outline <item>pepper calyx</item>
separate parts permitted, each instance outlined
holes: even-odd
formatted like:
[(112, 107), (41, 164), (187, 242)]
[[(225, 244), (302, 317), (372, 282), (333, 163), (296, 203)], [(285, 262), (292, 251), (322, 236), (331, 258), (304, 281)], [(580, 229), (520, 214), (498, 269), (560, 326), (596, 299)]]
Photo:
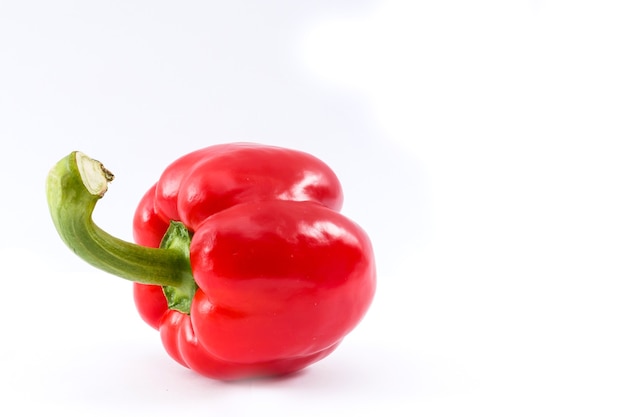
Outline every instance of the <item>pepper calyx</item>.
[(169, 309), (178, 311), (185, 314), (190, 314), (191, 303), (198, 287), (193, 277), (189, 260), (189, 255), (191, 239), (190, 233), (183, 223), (175, 221), (171, 221), (168, 229), (165, 234), (159, 248), (179, 252), (183, 258), (188, 260), (186, 268), (187, 274), (184, 274), (179, 284), (175, 286), (170, 286), (166, 285), (162, 287), (164, 295), (166, 297)]

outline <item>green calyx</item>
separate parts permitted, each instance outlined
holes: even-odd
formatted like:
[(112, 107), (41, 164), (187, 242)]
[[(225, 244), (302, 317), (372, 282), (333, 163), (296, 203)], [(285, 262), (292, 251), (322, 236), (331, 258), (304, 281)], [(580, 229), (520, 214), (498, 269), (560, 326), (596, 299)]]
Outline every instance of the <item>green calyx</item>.
[(188, 229), (180, 222), (172, 221), (168, 229), (161, 242), (160, 247), (163, 250), (176, 251), (180, 253), (183, 258), (187, 260), (188, 266), (187, 270), (189, 274), (177, 286), (163, 285), (163, 291), (167, 299), (169, 309), (177, 310), (184, 313), (189, 314), (192, 300), (198, 287), (191, 273), (191, 269), (189, 263), (189, 250), (191, 239)]
[(193, 296), (197, 288), (191, 272), (189, 257), (190, 236), (184, 225), (178, 222), (172, 222), (163, 240), (160, 248), (149, 248), (115, 238), (95, 225), (92, 219), (93, 211), (98, 200), (103, 197), (108, 188), (108, 184), (115, 177), (101, 163), (88, 157), (80, 152), (73, 152), (54, 166), (47, 177), (46, 190), (50, 213), (55, 226), (62, 240), (80, 257), (92, 265), (102, 270), (134, 282), (162, 286), (170, 308), (188, 314)]

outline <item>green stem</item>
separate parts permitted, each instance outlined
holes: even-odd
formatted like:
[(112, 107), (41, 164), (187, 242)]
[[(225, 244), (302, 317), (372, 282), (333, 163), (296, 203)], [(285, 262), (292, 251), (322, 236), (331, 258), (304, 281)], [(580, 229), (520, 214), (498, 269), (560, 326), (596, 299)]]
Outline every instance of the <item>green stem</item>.
[[(55, 226), (63, 241), (80, 257), (92, 265), (107, 272), (132, 281), (147, 284), (159, 285), (178, 293), (183, 292), (186, 298), (192, 298), (196, 288), (191, 271), (189, 260), (189, 234), (181, 223), (173, 223), (161, 248), (149, 248), (124, 241), (112, 236), (98, 227), (92, 220), (93, 211), (98, 200), (103, 197), (113, 176), (101, 163), (88, 157), (80, 152), (73, 152), (56, 164), (48, 175), (46, 189), (49, 208)], [(176, 304), (182, 304), (179, 299)]]

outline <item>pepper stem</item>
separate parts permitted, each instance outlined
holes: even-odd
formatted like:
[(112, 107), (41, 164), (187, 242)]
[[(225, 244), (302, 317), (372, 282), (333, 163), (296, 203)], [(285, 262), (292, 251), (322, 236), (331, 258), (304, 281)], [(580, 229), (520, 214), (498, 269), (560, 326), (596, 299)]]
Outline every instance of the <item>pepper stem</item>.
[[(81, 258), (99, 269), (134, 282), (163, 286), (179, 294), (176, 304), (168, 296), (168, 303), (178, 305), (182, 312), (190, 304), (196, 285), (191, 272), (189, 257), (189, 233), (181, 223), (173, 223), (160, 248), (149, 248), (115, 238), (98, 227), (93, 221), (92, 216), (96, 203), (104, 195), (108, 188), (108, 184), (115, 177), (102, 164), (80, 152), (73, 152), (53, 166), (47, 178), (46, 190), (49, 208), (55, 226), (62, 240)], [(181, 294), (190, 299), (181, 303)]]

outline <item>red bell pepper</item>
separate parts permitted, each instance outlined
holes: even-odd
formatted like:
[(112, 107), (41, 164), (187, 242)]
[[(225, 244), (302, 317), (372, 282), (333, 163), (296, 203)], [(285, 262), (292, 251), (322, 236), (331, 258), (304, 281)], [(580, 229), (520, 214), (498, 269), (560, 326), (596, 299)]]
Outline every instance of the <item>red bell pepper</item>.
[(159, 330), (164, 347), (171, 357), (183, 365), (208, 377), (225, 380), (292, 373), (328, 356), (365, 315), (375, 292), (375, 265), (371, 243), (363, 230), (339, 212), (343, 197), (339, 180), (326, 164), (306, 153), (256, 144), (238, 143), (212, 146), (189, 154), (173, 162), (140, 201), (133, 220), (135, 244), (116, 239), (95, 225), (91, 217), (96, 203), (106, 192), (113, 175), (98, 162), (79, 152), (73, 152), (57, 164), (48, 175), (47, 192), (50, 211), (59, 235), (74, 252), (94, 266), (134, 282), (134, 299), (140, 315), (148, 324)]

